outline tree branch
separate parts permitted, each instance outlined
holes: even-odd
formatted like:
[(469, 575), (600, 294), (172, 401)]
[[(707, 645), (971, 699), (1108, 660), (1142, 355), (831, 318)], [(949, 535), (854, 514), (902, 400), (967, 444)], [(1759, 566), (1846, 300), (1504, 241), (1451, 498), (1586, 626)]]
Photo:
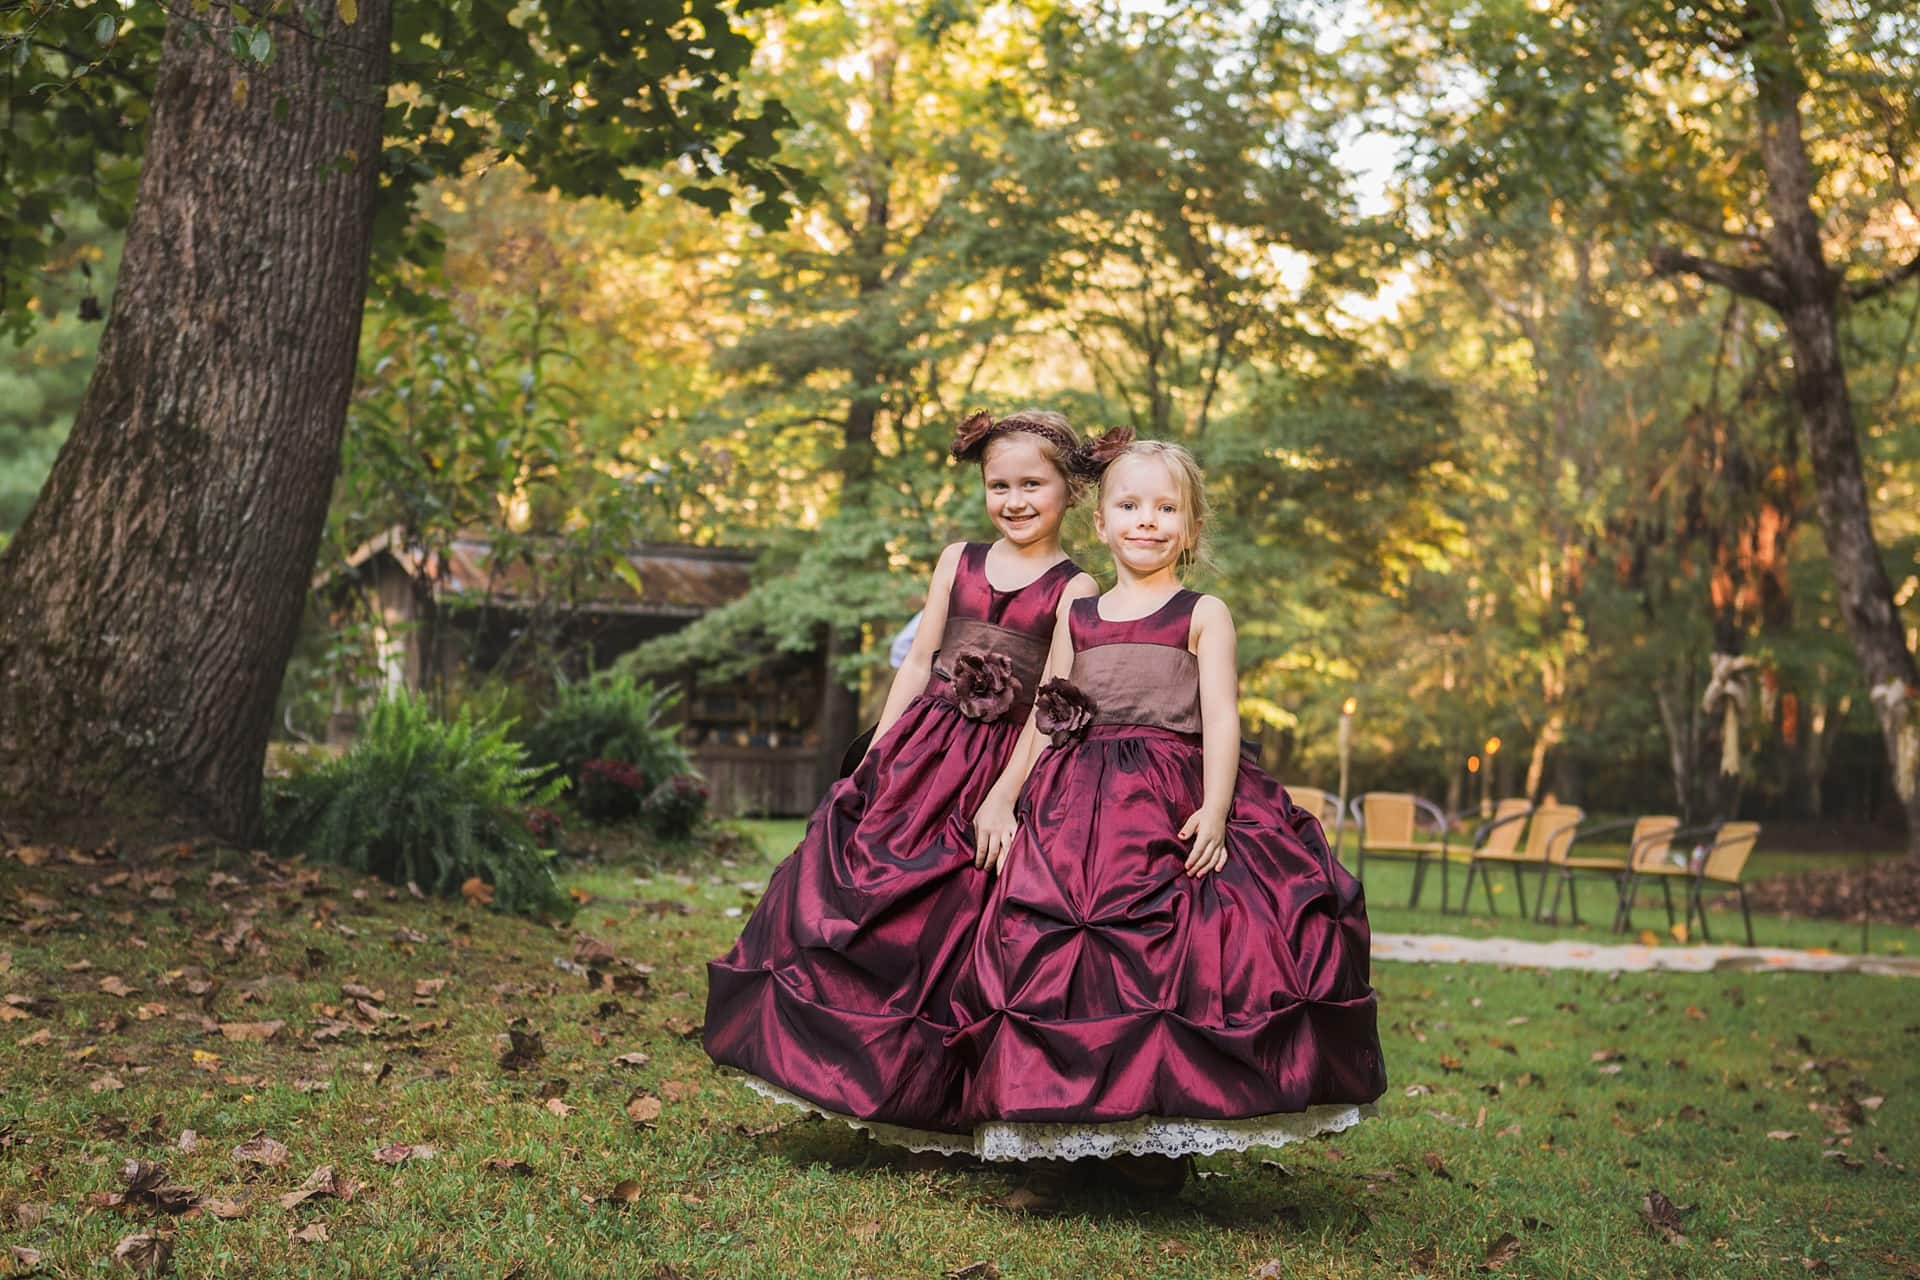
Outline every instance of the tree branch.
[(1905, 264), (1874, 279), (1846, 288), (1845, 295), (1850, 301), (1860, 302), (1893, 290), (1908, 280), (1920, 274), (1920, 253), (1916, 253)]
[(1655, 248), (1649, 255), (1649, 263), (1655, 275), (1666, 276), (1686, 274), (1727, 288), (1738, 294), (1763, 302), (1775, 308), (1784, 307), (1788, 297), (1785, 284), (1771, 267), (1749, 268), (1736, 266), (1686, 253), (1666, 246)]

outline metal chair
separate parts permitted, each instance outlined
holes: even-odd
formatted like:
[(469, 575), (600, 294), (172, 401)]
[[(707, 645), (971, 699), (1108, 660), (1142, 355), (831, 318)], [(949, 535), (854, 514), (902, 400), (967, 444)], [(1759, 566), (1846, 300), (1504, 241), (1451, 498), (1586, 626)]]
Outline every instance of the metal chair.
[[(1422, 892), (1429, 858), (1439, 860), (1442, 871), (1441, 908), (1444, 912), (1448, 895), (1449, 832), (1446, 816), (1436, 804), (1410, 793), (1368, 792), (1355, 798), (1350, 807), (1358, 829), (1357, 875), (1364, 883), (1366, 860), (1371, 857), (1414, 861), (1416, 867), (1409, 907), (1417, 907)], [(1418, 839), (1418, 822), (1425, 816), (1439, 833), (1439, 842)]]
[[(1540, 895), (1544, 893), (1545, 876), (1556, 847), (1564, 844), (1583, 817), (1585, 812), (1575, 805), (1545, 804), (1534, 809), (1530, 817), (1524, 846), (1511, 852), (1476, 850), (1474, 866), (1469, 866), (1469, 878), (1479, 869), (1490, 912), (1498, 914), (1492, 898), (1489, 874), (1482, 862), (1506, 862), (1513, 867), (1520, 915), (1524, 918), (1528, 915), (1524, 894), (1524, 870), (1536, 866), (1540, 868), (1542, 878), (1533, 913), (1538, 915)], [(1463, 893), (1461, 907), (1465, 909), (1466, 897)]]
[(1331, 850), (1337, 860), (1339, 856), (1345, 813), (1337, 796), (1323, 789), (1305, 786), (1289, 787), (1284, 788), (1294, 804), (1313, 814), (1327, 832)]
[[(1638, 818), (1580, 825), (1567, 842), (1561, 856), (1552, 863), (1559, 871), (1551, 907), (1546, 910), (1545, 919), (1556, 922), (1559, 901), (1563, 890), (1569, 895), (1573, 924), (1581, 923), (1578, 907), (1576, 873), (1587, 872), (1609, 876), (1615, 881), (1616, 897), (1622, 892), (1630, 872), (1643, 861), (1658, 862), (1664, 858), (1680, 825), (1678, 818), (1666, 815), (1645, 815)], [(1623, 856), (1599, 855), (1576, 855), (1574, 851), (1581, 840), (1631, 827), (1627, 854)], [(1537, 901), (1535, 919), (1541, 919), (1541, 901)], [(1540, 898), (1544, 899), (1545, 886), (1543, 881)]]
[(1686, 923), (1690, 928), (1697, 913), (1703, 939), (1712, 941), (1705, 911), (1703, 889), (1707, 881), (1734, 886), (1739, 896), (1748, 946), (1755, 945), (1748, 901), (1744, 892), (1743, 875), (1758, 838), (1760, 824), (1745, 821), (1720, 823), (1672, 832), (1667, 839), (1667, 848), (1704, 835), (1710, 843), (1696, 867), (1691, 860), (1684, 866), (1663, 858), (1646, 858), (1631, 869), (1622, 888), (1620, 908), (1616, 916), (1616, 931), (1629, 929), (1636, 881), (1641, 875), (1656, 877), (1662, 885), (1670, 928), (1675, 921), (1669, 884), (1675, 879), (1686, 880)]
[(1505, 798), (1496, 802), (1491, 819), (1476, 829), (1468, 853), (1468, 871), (1458, 909), (1465, 914), (1475, 873), (1481, 874), (1491, 912), (1493, 903), (1484, 863), (1494, 861), (1509, 861), (1514, 863), (1516, 883), (1524, 915), (1524, 891), (1520, 887), (1520, 847), (1527, 820), (1534, 812), (1533, 806), (1524, 798)]

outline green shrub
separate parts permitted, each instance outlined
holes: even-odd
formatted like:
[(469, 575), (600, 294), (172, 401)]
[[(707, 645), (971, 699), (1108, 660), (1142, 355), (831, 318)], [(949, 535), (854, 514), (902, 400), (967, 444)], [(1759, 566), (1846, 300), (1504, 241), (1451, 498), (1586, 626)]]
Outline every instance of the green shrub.
[(699, 777), (689, 774), (678, 774), (660, 783), (647, 798), (641, 814), (654, 834), (668, 840), (684, 840), (693, 833), (706, 813), (709, 795), (707, 786)]
[(505, 911), (567, 914), (571, 907), (553, 879), (550, 853), (541, 850), (528, 825), (528, 810), (547, 805), (565, 786), (558, 779), (542, 783), (504, 727), (484, 727), (463, 710), (452, 722), (436, 718), (423, 700), (404, 694), (377, 705), (352, 748), (337, 758), (269, 783), (266, 818), (269, 846), (282, 856), (299, 853), (442, 894), (456, 893), (471, 876), (492, 885), (494, 906)]
[(561, 683), (554, 706), (522, 737), (530, 762), (551, 778), (564, 778), (578, 786), (584, 765), (593, 760), (623, 762), (645, 782), (640, 794), (675, 775), (690, 772), (692, 762), (678, 741), (676, 726), (663, 721), (679, 700), (677, 690), (662, 691), (623, 672), (603, 672), (583, 681)]

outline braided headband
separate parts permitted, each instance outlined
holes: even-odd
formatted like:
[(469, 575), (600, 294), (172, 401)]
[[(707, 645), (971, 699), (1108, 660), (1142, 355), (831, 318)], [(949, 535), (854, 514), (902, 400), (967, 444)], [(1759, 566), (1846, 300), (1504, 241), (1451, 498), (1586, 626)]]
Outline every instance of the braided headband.
[(956, 432), (951, 445), (951, 454), (957, 461), (977, 461), (983, 457), (988, 442), (995, 436), (1012, 432), (1023, 432), (1045, 438), (1063, 451), (1070, 471), (1089, 478), (1098, 478), (1108, 465), (1127, 450), (1135, 441), (1134, 428), (1125, 426), (1112, 428), (1096, 439), (1091, 437), (1083, 443), (1076, 441), (1070, 433), (1058, 427), (1017, 417), (996, 423), (986, 411), (977, 411), (966, 418)]

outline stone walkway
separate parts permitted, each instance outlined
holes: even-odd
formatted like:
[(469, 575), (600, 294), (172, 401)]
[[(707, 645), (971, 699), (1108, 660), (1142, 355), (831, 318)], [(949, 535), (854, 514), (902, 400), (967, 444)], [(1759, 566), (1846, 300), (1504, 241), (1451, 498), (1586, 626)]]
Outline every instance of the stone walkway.
[(1446, 963), (1481, 963), (1520, 967), (1609, 971), (1749, 971), (1851, 972), (1920, 978), (1920, 957), (1847, 954), (1777, 948), (1706, 945), (1652, 947), (1635, 943), (1610, 945), (1571, 940), (1533, 941), (1495, 937), (1471, 938), (1448, 935), (1374, 934), (1371, 953), (1374, 960)]

